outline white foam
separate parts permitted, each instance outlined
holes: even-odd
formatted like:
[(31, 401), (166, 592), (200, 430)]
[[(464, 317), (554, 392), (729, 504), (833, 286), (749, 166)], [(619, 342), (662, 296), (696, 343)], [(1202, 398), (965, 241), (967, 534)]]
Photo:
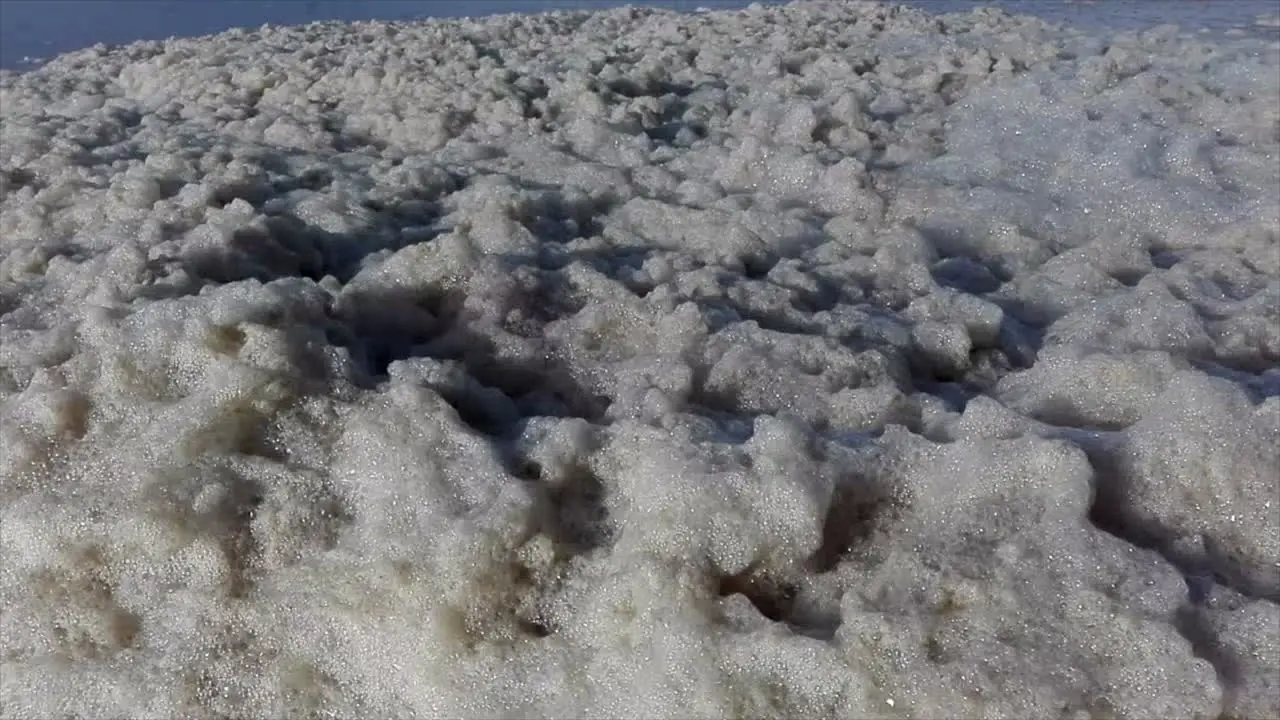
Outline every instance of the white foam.
[(820, 0), (707, 14), (628, 9), (411, 23), (320, 24), (82, 51), (0, 79), (0, 700), (4, 716), (839, 717), (1272, 717), (1280, 706), (1275, 610), (1280, 591), (1280, 48), (1264, 39), (1200, 39), (1168, 29), (1102, 36), (990, 10), (940, 17), (901, 7)]

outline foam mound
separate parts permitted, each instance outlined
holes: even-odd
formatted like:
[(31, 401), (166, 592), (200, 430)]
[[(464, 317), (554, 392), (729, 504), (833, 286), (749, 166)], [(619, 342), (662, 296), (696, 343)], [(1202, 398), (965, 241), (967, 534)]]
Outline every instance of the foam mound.
[(319, 24), (77, 51), (28, 73), (0, 72), (0, 711), (10, 718), (84, 717), (1277, 718), (1280, 706), (1280, 44), (1259, 39), (1196, 39), (1170, 28), (1102, 37), (988, 9), (945, 17), (888, 5), (820, 0), (724, 13), (628, 9), (411, 23)]

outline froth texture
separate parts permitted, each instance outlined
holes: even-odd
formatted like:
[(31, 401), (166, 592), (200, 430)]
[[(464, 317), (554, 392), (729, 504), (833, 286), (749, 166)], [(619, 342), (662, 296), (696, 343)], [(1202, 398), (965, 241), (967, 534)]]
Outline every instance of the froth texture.
[(822, 1), (691, 15), (632, 9), (413, 23), (319, 24), (81, 51), (24, 74), (0, 72), (0, 708), (5, 717), (419, 717), (1276, 718), (1280, 703), (1280, 46), (1257, 39), (1199, 41), (1170, 29), (1102, 37), (988, 10), (946, 17), (870, 3)]

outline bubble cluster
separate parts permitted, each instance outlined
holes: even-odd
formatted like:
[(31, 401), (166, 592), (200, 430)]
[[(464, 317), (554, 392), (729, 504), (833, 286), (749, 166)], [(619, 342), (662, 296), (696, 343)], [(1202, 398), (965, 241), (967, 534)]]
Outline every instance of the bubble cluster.
[(407, 23), (310, 24), (78, 51), (21, 74), (0, 71), (0, 708), (4, 717), (872, 717), (1271, 718), (1280, 705), (1280, 45), (1261, 39), (1204, 39), (1165, 30), (1098, 35), (988, 9), (945, 16), (874, 3), (817, 1), (688, 14), (636, 8)]

